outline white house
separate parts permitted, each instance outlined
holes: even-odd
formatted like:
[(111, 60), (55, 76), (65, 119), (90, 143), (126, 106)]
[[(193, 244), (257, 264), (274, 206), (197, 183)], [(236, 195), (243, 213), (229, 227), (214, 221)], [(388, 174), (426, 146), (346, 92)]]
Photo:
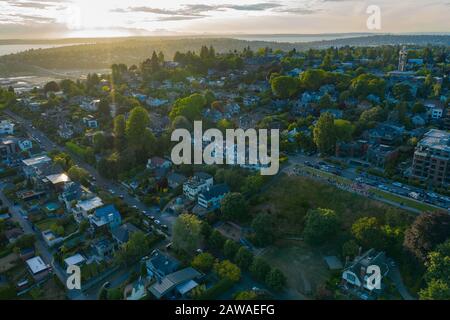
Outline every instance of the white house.
[(433, 119), (438, 119), (442, 118), (444, 110), (444, 108), (440, 101), (426, 101), (425, 100), (424, 105), (427, 109), (427, 112), (430, 118)]
[(209, 188), (213, 186), (213, 177), (210, 175), (206, 173), (200, 172), (198, 172), (186, 182), (183, 185), (183, 192), (186, 197), (192, 200), (196, 199), (198, 194), (209, 189)]

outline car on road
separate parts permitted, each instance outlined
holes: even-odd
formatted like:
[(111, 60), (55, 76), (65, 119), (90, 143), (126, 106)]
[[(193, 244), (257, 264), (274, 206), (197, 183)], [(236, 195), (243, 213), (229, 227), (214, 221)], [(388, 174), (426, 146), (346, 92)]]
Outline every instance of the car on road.
[(156, 225), (160, 225), (162, 223), (158, 220), (154, 220), (154, 222)]
[(137, 205), (133, 205), (132, 208), (134, 209), (138, 209)]
[(149, 216), (150, 220), (154, 221), (155, 220), (155, 216), (150, 216), (150, 218)]
[(166, 225), (161, 225), (161, 228), (165, 230), (168, 230), (168, 226)]
[(382, 190), (388, 191), (390, 189), (388, 187), (382, 184), (378, 185), (378, 188)]
[(403, 188), (403, 184), (399, 182), (396, 182), (392, 183), (393, 186), (401, 188), (402, 186)]

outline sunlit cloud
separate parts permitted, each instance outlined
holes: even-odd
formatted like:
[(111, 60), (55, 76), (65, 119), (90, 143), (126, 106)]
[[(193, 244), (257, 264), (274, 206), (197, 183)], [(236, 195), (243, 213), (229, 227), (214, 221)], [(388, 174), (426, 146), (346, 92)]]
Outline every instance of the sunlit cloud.
[[(127, 34), (152, 34), (162, 29), (164, 33), (187, 34), (262, 33), (323, 33), (346, 32), (366, 32), (366, 7), (374, 2), (369, 0), (225, 0), (221, 3), (216, 0), (132, 0), (0, 0), (0, 37), (37, 37), (47, 29), (58, 36), (69, 36), (86, 33), (94, 34), (97, 29), (102, 34), (108, 30), (127, 30)], [(448, 0), (405, 0), (401, 1), (377, 0), (376, 4), (381, 8), (384, 32), (448, 32), (450, 28), (450, 8)]]

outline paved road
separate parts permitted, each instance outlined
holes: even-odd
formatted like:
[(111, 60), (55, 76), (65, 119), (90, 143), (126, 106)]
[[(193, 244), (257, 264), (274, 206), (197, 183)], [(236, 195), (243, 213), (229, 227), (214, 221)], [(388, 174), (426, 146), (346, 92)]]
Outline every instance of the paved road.
[(67, 278), (66, 272), (59, 267), (53, 263), (53, 255), (52, 251), (48, 248), (45, 242), (41, 237), (41, 235), (35, 232), (32, 227), (31, 223), (23, 217), (18, 206), (14, 206), (5, 196), (3, 192), (4, 185), (1, 185), (0, 190), (0, 198), (5, 206), (7, 206), (12, 216), (12, 220), (19, 223), (25, 234), (34, 234), (36, 237), (35, 246), (39, 254), (46, 264), (52, 265), (54, 272), (61, 282), (65, 285)]
[[(57, 150), (63, 152), (70, 153), (75, 163), (86, 170), (95, 178), (96, 184), (99, 188), (114, 192), (115, 195), (123, 195), (123, 201), (132, 207), (134, 207), (141, 211), (150, 211), (150, 208), (134, 197), (128, 194), (128, 192), (125, 187), (118, 183), (104, 178), (99, 175), (96, 169), (75, 155), (71, 154), (66, 148), (58, 145), (52, 141), (43, 133), (31, 125), (31, 121), (27, 120), (6, 109), (5, 113), (16, 121), (22, 124), (22, 125), (29, 135), (35, 139), (37, 138), (40, 143), (41, 147), (47, 151)], [(156, 219), (161, 221), (161, 223), (167, 225), (171, 232), (175, 219), (174, 215), (164, 212), (151, 213)]]
[[(378, 189), (382, 191), (391, 193), (397, 196), (404, 197), (405, 199), (413, 200), (407, 195), (413, 191), (422, 194), (426, 194), (427, 190), (407, 185), (397, 186), (393, 185), (394, 181), (388, 179), (375, 176), (365, 173), (358, 173), (355, 167), (350, 167), (346, 169), (340, 170), (341, 176), (350, 180), (355, 181), (358, 179), (363, 179), (363, 183), (367, 184), (374, 188)], [(310, 156), (299, 154), (297, 154), (289, 157), (290, 165), (284, 169), (285, 172), (292, 169), (298, 164), (304, 165), (305, 161), (309, 162), (313, 165), (317, 165), (324, 160), (315, 156)], [(381, 198), (375, 197), (377, 200), (385, 202), (403, 209), (407, 209), (417, 213), (421, 213), (421, 211)], [(450, 203), (443, 206), (439, 206), (418, 200), (415, 201), (424, 203), (430, 206), (434, 206), (438, 210), (448, 210)]]

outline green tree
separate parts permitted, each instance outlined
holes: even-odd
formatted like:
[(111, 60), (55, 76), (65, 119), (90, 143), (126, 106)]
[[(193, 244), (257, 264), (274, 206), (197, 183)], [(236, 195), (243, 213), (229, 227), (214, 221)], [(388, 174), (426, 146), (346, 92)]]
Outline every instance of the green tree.
[(192, 262), (192, 267), (193, 267), (205, 273), (210, 271), (213, 266), (215, 259), (210, 253), (201, 253), (195, 257)]
[(230, 239), (227, 239), (225, 243), (223, 249), (223, 253), (225, 257), (229, 259), (233, 259), (237, 253), (237, 252), (239, 249), (239, 245), (234, 241)]
[(207, 101), (203, 95), (197, 93), (184, 98), (179, 99), (175, 102), (171, 111), (169, 115), (172, 121), (179, 116), (183, 116), (189, 120), (192, 121), (201, 119), (201, 112), (203, 108), (207, 105)]
[(353, 258), (354, 257), (358, 254), (359, 248), (359, 247), (358, 243), (354, 240), (350, 240), (346, 242), (345, 242), (342, 247), (342, 255), (344, 258), (347, 257)]
[(147, 111), (142, 107), (136, 107), (131, 110), (130, 115), (126, 123), (125, 135), (126, 135), (128, 146), (134, 148), (139, 149), (142, 145), (144, 139), (144, 135), (148, 126), (149, 126), (150, 122), (149, 116)]
[(299, 88), (299, 80), (296, 78), (288, 76), (279, 76), (272, 79), (271, 80), (271, 86), (273, 94), (279, 98), (284, 99), (290, 98), (291, 97), (296, 93), (298, 92)]
[(217, 275), (222, 279), (228, 279), (234, 282), (238, 282), (240, 279), (241, 275), (241, 271), (238, 266), (232, 263), (228, 260), (225, 260), (220, 262), (216, 262), (214, 265), (214, 270)]
[(355, 129), (354, 125), (350, 122), (351, 121), (341, 119), (337, 119), (333, 121), (335, 126), (336, 139), (339, 141), (345, 141), (347, 142), (352, 140), (353, 133)]
[(322, 244), (326, 241), (331, 239), (336, 233), (339, 227), (339, 221), (336, 214), (333, 210), (329, 209), (325, 209), (317, 208), (319, 209), (310, 210), (306, 217), (306, 222), (305, 227), (303, 233), (306, 241), (311, 244), (318, 245)]
[(270, 244), (274, 242), (275, 236), (275, 230), (274, 226), (275, 222), (271, 214), (265, 213), (261, 213), (256, 216), (252, 222), (252, 227), (254, 231), (254, 236), (255, 244), (259, 246), (265, 246)]
[(258, 295), (253, 291), (243, 291), (241, 292), (240, 292), (235, 296), (235, 300), (256, 300), (258, 299)]
[(208, 242), (209, 249), (210, 248), (214, 250), (222, 250), (226, 239), (219, 231), (215, 230), (214, 229), (209, 237)]
[(384, 234), (378, 221), (375, 217), (363, 217), (354, 222), (352, 226), (352, 234), (361, 245), (368, 249), (373, 247), (377, 249), (382, 249), (384, 246)]
[(124, 244), (124, 245), (120, 250), (116, 252), (116, 261), (120, 264), (128, 265), (134, 262), (138, 259), (147, 254), (149, 249), (149, 240), (143, 232), (139, 231), (138, 232), (132, 233), (128, 242)]
[(203, 239), (202, 232), (201, 222), (195, 215), (187, 214), (181, 214), (176, 220), (173, 229), (173, 243), (174, 247), (187, 253), (188, 254), (193, 254), (200, 246)]
[(123, 115), (119, 115), (114, 118), (114, 126), (113, 130), (115, 141), (115, 148), (120, 151), (125, 149), (126, 147), (125, 133), (126, 127), (126, 123), (125, 116)]
[(248, 216), (248, 205), (244, 197), (239, 193), (227, 193), (221, 202), (221, 210), (223, 214), (225, 219), (236, 221), (245, 221)]
[(285, 288), (287, 279), (286, 278), (284, 274), (278, 269), (275, 268), (270, 270), (270, 272), (266, 275), (265, 282), (269, 288), (270, 288), (276, 291), (281, 291)]
[(334, 122), (334, 117), (329, 113), (323, 113), (320, 117), (313, 131), (313, 138), (315, 145), (316, 143), (317, 148), (322, 154), (327, 155), (331, 155), (334, 153), (336, 141), (336, 132)]
[(234, 259), (235, 263), (243, 270), (248, 270), (253, 261), (253, 255), (248, 249), (244, 247), (240, 247), (236, 254), (236, 255)]
[(270, 266), (262, 259), (258, 257), (256, 257), (253, 261), (251, 265), (249, 270), (253, 277), (258, 280), (261, 281), (265, 281), (266, 278), (268, 274), (271, 270)]
[(419, 293), (420, 300), (450, 300), (450, 285), (446, 283), (442, 280), (436, 279), (432, 279), (428, 284), (426, 288), (422, 289)]

